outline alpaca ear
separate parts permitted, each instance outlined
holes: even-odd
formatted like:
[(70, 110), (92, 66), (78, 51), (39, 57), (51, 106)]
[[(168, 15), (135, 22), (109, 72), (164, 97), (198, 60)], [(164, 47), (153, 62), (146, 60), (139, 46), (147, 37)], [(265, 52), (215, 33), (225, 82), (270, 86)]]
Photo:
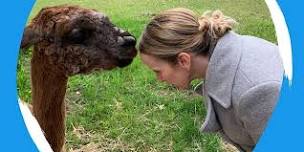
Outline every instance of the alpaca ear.
[(36, 29), (31, 26), (27, 26), (24, 31), (22, 39), (20, 48), (22, 49), (26, 49), (38, 42), (39, 42), (39, 41), (41, 37), (37, 30), (38, 29)]

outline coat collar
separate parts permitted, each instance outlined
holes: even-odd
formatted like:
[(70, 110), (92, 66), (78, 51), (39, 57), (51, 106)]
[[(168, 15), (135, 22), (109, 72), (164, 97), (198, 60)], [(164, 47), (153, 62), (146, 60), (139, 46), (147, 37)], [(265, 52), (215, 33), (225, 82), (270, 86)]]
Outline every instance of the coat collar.
[(206, 75), (204, 90), (205, 93), (212, 98), (222, 106), (226, 108), (230, 107), (231, 103), (232, 86), (240, 59), (241, 55), (242, 44), (240, 38), (241, 36), (231, 31), (218, 40), (218, 41), (215, 47), (209, 62)]

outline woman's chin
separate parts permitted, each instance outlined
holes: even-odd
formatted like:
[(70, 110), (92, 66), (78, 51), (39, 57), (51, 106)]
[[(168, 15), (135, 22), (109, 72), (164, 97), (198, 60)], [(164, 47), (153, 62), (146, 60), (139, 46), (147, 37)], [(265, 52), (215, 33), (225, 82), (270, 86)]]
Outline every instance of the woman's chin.
[(188, 90), (190, 85), (188, 84), (184, 84), (180, 85), (173, 85), (179, 90)]

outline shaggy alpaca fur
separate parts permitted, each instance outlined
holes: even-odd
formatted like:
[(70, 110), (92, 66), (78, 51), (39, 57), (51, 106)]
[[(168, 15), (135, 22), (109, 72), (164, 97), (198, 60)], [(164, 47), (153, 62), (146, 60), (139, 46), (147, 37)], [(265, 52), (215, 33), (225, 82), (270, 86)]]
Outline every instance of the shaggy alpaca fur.
[(118, 28), (111, 23), (108, 17), (94, 10), (86, 9), (75, 6), (56, 6), (52, 7), (43, 8), (25, 29), (22, 41), (21, 48), (25, 49), (33, 45), (34, 47), (32, 55), (31, 66), (32, 101), (33, 109), (33, 113), (46, 135), (48, 141), (55, 152), (61, 152), (65, 139), (65, 117), (66, 109), (64, 100), (68, 79), (68, 77), (77, 74), (89, 73), (89, 72), (100, 69), (110, 70), (116, 67), (124, 67), (130, 64), (136, 55), (136, 51), (135, 47), (136, 41), (132, 35)]

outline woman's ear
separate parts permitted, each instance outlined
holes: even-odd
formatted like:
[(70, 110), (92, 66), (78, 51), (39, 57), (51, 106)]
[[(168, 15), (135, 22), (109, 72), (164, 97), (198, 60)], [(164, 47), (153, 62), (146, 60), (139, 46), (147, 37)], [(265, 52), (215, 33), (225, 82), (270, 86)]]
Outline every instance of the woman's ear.
[(191, 54), (184, 52), (182, 52), (178, 54), (177, 59), (177, 65), (183, 68), (187, 68), (185, 69), (190, 70), (191, 64)]

